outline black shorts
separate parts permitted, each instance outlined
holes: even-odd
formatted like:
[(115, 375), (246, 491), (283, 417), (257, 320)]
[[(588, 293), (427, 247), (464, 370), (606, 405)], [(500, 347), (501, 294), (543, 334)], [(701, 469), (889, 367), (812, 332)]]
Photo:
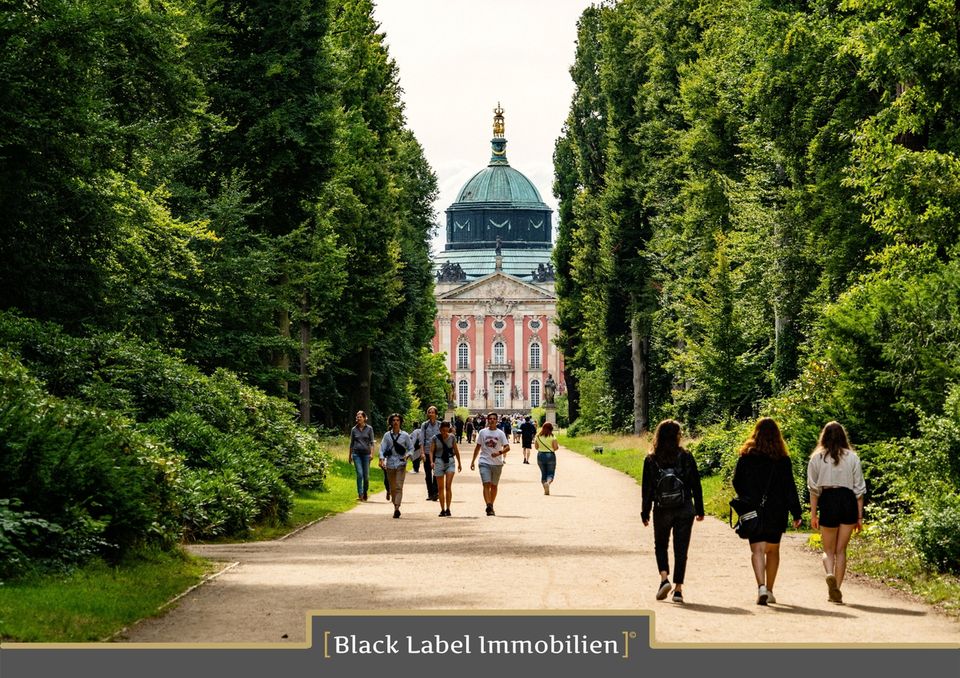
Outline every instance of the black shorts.
[(748, 540), (750, 544), (753, 544), (763, 542), (775, 544), (779, 544), (782, 538), (783, 532), (779, 530), (764, 530)]
[(847, 525), (857, 524), (858, 514), (857, 498), (851, 489), (843, 487), (824, 489), (820, 495), (818, 506), (819, 520), (822, 527), (835, 528), (842, 524)]

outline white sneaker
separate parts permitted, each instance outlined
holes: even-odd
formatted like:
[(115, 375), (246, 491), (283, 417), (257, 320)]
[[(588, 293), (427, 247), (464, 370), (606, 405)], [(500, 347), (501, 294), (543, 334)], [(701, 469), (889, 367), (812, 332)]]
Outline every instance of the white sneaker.
[(766, 606), (770, 595), (766, 587), (762, 585), (758, 589), (757, 605)]
[(542, 483), (545, 495), (549, 495), (550, 493), (550, 486), (548, 482), (543, 482), (545, 483)]
[(776, 604), (776, 599), (773, 592), (772, 591), (768, 591), (767, 596), (767, 604)]

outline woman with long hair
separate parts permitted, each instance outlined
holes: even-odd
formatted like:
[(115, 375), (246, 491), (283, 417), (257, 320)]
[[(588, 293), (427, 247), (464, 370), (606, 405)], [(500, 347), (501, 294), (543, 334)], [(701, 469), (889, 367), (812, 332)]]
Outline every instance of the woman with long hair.
[(355, 467), (358, 497), (358, 501), (367, 501), (369, 485), (369, 470), (372, 452), (375, 442), (373, 429), (367, 422), (366, 412), (359, 410), (355, 416), (356, 425), (350, 431), (350, 451), (351, 459)]
[(659, 423), (654, 433), (651, 450), (644, 460), (642, 475), (642, 520), (644, 527), (649, 525), (651, 506), (653, 510), (655, 553), (660, 579), (656, 595), (657, 600), (664, 600), (670, 592), (668, 548), (671, 532), (673, 536), (674, 564), (673, 602), (683, 603), (682, 588), (684, 581), (688, 549), (694, 520), (704, 520), (704, 506), (699, 472), (695, 458), (681, 446), (681, 425), (673, 420), (664, 420)]
[(749, 538), (751, 550), (751, 560), (758, 587), (757, 605), (765, 605), (776, 602), (773, 591), (779, 565), (779, 545), (787, 526), (788, 512), (794, 516), (793, 524), (796, 529), (801, 525), (801, 507), (787, 447), (776, 421), (765, 416), (757, 422), (751, 435), (741, 448), (733, 477), (733, 484), (738, 496), (761, 508), (762, 525), (758, 533)]
[[(545, 422), (536, 436), (537, 462), (541, 472), (541, 480), (545, 495), (550, 495), (550, 487), (555, 478), (556, 466), (556, 452), (559, 446), (557, 439), (553, 434), (553, 423)], [(525, 422), (522, 426), (526, 426), (529, 422)], [(526, 446), (523, 452), (527, 452)]]
[(843, 426), (835, 421), (830, 421), (821, 431), (818, 443), (808, 462), (807, 481), (810, 496), (811, 528), (820, 530), (823, 553), (822, 557), (828, 590), (828, 600), (842, 604), (841, 586), (845, 575), (847, 546), (854, 530), (862, 529), (864, 497), (866, 487), (860, 461), (853, 449)]
[(452, 499), (452, 484), (456, 473), (462, 471), (460, 454), (455, 434), (450, 432), (450, 422), (445, 420), (440, 422), (440, 432), (429, 444), (429, 455), (432, 468), (438, 484), (438, 495), (441, 509), (438, 517), (451, 517), (450, 507)]

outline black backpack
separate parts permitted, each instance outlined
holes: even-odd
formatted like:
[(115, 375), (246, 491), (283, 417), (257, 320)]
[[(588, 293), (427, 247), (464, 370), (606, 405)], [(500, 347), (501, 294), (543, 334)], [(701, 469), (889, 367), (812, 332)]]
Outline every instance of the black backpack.
[(682, 479), (683, 473), (683, 455), (678, 456), (677, 467), (662, 468), (654, 461), (658, 471), (658, 476), (655, 487), (655, 503), (662, 508), (676, 508), (683, 505), (685, 501), (685, 486)]

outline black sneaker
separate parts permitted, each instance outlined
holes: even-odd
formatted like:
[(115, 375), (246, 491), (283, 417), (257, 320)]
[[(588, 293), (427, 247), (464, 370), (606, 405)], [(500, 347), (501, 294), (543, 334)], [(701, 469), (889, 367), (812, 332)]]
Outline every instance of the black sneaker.
[(446, 517), (451, 517), (452, 515), (450, 509), (446, 509), (446, 513), (445, 511)]
[(401, 514), (400, 510), (399, 509), (395, 509), (394, 511), (393, 518), (395, 519), (400, 518)]
[(486, 515), (488, 516), (493, 515), (493, 507), (491, 504), (487, 504), (486, 507)]
[(671, 585), (668, 579), (664, 579), (660, 584), (657, 591), (656, 596), (656, 600), (664, 600), (670, 592)]
[(673, 593), (672, 599), (674, 603), (684, 603), (683, 599), (682, 592), (676, 589)]

